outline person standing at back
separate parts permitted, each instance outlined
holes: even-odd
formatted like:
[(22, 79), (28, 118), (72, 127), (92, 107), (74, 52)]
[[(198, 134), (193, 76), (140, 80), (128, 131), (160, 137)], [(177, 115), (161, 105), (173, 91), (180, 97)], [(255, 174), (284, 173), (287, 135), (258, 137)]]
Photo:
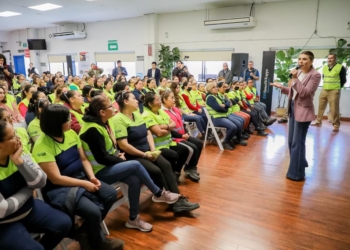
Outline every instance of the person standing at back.
[(121, 60), (118, 60), (117, 63), (117, 67), (113, 69), (112, 74), (113, 77), (117, 78), (118, 75), (123, 76), (124, 76), (124, 77), (128, 75), (127, 71), (125, 67), (122, 67), (122, 63)]
[(244, 81), (248, 82), (249, 79), (253, 80), (253, 85), (256, 89), (256, 81), (259, 81), (260, 77), (259, 72), (258, 70), (254, 68), (254, 63), (253, 61), (249, 61), (248, 64), (248, 69), (245, 69), (242, 77), (244, 78)]
[(159, 86), (160, 82), (161, 74), (160, 69), (157, 68), (157, 64), (154, 60), (154, 62), (152, 62), (152, 66), (151, 69), (148, 69), (147, 76), (149, 78), (154, 78), (156, 81), (156, 85)]
[(281, 89), (282, 94), (288, 94), (289, 98), (288, 106), (289, 110), (289, 126), (288, 143), (290, 155), (290, 162), (288, 171), (286, 177), (291, 180), (296, 181), (301, 181), (305, 179), (305, 168), (308, 167), (308, 163), (306, 159), (306, 138), (309, 126), (315, 115), (313, 100), (314, 95), (319, 85), (321, 79), (321, 75), (315, 69), (312, 64), (314, 59), (314, 54), (309, 51), (304, 51), (299, 55), (298, 64), (300, 70), (293, 69), (291, 72), (293, 82), (292, 82), (291, 87), (286, 87), (279, 83), (271, 83), (270, 85)]
[(33, 74), (34, 76), (35, 74), (39, 75), (39, 71), (33, 66), (33, 63), (29, 63), (29, 67), (27, 71), (28, 71), (28, 77)]
[(328, 65), (323, 66), (323, 72), (322, 76), (324, 81), (323, 83), (322, 90), (319, 96), (319, 102), (318, 113), (316, 121), (311, 124), (311, 126), (316, 126), (320, 127), (322, 123), (323, 115), (328, 102), (330, 106), (331, 118), (333, 126), (333, 132), (338, 132), (340, 125), (340, 115), (339, 111), (340, 95), (341, 90), (346, 82), (346, 70), (341, 64), (337, 63), (337, 55), (331, 52), (328, 56)]
[(233, 78), (233, 76), (230, 69), (228, 69), (228, 65), (225, 61), (225, 63), (223, 63), (223, 68), (218, 74), (218, 79), (219, 77), (223, 77), (225, 78), (225, 82), (228, 84), (230, 84)]

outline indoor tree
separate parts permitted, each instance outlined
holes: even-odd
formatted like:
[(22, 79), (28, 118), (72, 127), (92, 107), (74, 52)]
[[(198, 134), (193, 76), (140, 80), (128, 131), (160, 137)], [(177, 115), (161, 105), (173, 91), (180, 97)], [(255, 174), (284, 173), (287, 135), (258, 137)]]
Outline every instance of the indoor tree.
[(161, 48), (159, 51), (159, 67), (161, 71), (162, 76), (171, 79), (172, 75), (172, 71), (177, 61), (180, 60), (180, 53), (179, 49), (176, 47), (170, 50), (170, 46), (166, 46), (162, 44), (160, 44)]

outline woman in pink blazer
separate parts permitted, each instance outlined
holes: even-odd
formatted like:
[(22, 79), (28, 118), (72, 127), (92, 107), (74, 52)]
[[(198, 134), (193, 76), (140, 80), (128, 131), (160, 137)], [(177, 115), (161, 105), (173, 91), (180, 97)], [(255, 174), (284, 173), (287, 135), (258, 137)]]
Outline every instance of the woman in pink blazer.
[(291, 180), (298, 181), (304, 180), (305, 176), (305, 169), (308, 165), (306, 158), (306, 147), (305, 145), (306, 137), (310, 123), (315, 117), (315, 112), (313, 102), (314, 95), (319, 85), (321, 79), (321, 75), (314, 68), (312, 64), (314, 59), (314, 54), (309, 51), (304, 51), (299, 55), (298, 63), (300, 70), (293, 69), (291, 72), (292, 78), (292, 83), (290, 87), (285, 87), (279, 83), (272, 83), (271, 85), (281, 89), (282, 93), (289, 95), (289, 108), (288, 113), (290, 118), (289, 123), (289, 130), (288, 141), (290, 156), (290, 162), (288, 171), (286, 177)]

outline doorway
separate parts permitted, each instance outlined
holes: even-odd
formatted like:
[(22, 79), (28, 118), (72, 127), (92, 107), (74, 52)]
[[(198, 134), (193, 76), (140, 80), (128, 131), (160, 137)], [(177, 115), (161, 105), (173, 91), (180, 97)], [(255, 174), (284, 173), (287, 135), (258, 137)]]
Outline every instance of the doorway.
[(13, 55), (14, 61), (15, 73), (20, 74), (26, 75), (25, 62), (24, 55), (15, 55), (14, 57)]

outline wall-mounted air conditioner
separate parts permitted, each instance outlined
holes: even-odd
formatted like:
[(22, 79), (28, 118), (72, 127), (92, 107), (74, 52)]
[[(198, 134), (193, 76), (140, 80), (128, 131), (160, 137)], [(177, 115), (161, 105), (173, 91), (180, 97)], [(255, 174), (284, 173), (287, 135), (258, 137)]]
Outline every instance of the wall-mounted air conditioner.
[(255, 27), (257, 22), (255, 18), (250, 16), (251, 17), (245, 17), (228, 19), (214, 20), (208, 20), (204, 21), (205, 28), (206, 27), (210, 29), (225, 29), (244, 28), (248, 28)]
[(53, 38), (58, 39), (64, 40), (77, 39), (83, 39), (87, 36), (85, 32), (75, 31), (71, 31), (69, 32), (53, 33), (52, 36)]

